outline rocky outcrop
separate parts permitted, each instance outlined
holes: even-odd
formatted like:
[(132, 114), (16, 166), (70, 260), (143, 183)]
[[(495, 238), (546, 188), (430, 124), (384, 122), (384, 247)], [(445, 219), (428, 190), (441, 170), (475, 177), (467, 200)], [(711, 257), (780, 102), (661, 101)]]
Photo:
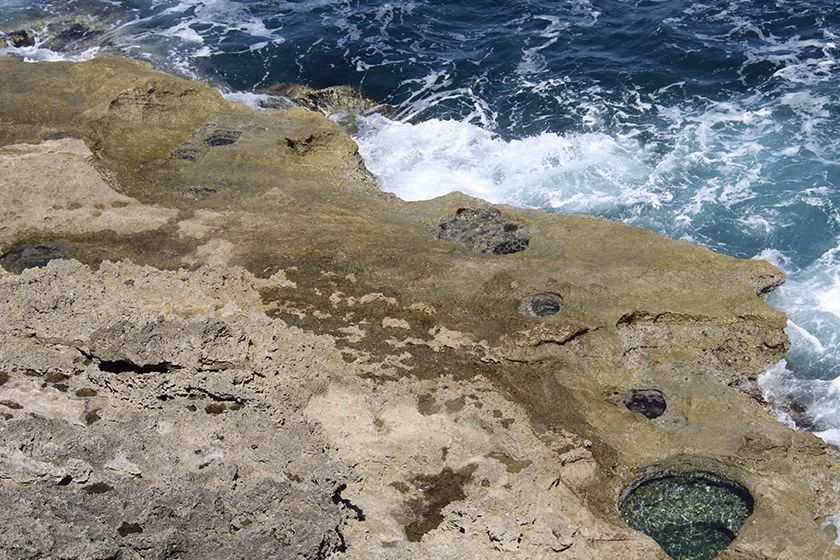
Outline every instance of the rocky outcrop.
[(344, 114), (367, 115), (375, 113), (388, 114), (392, 109), (388, 106), (364, 95), (359, 88), (347, 85), (330, 86), (325, 88), (317, 89), (303, 84), (281, 83), (257, 90), (259, 93), (271, 96), (262, 102), (263, 108), (286, 109), (290, 107), (286, 100), (295, 105), (319, 112), (327, 116), (337, 114)]
[(36, 42), (33, 34), (25, 30), (16, 30), (6, 33), (0, 32), (0, 48), (4, 48), (13, 47), (13, 48), (28, 47), (34, 46)]
[(0, 548), (12, 558), (74, 557), (101, 558), (481, 558), (666, 559), (658, 544), (623, 521), (618, 508), (627, 490), (674, 464), (735, 482), (755, 499), (753, 511), (720, 559), (830, 559), (839, 553), (820, 526), (838, 510), (838, 454), (812, 435), (785, 427), (754, 395), (754, 378), (786, 353), (785, 318), (761, 299), (784, 278), (766, 262), (737, 260), (635, 228), (600, 220), (497, 207), (457, 194), (426, 202), (406, 203), (378, 190), (347, 134), (321, 115), (304, 109), (258, 112), (226, 102), (211, 89), (120, 58), (100, 58), (80, 64), (0, 62), (0, 188), (5, 200), (0, 230), (0, 491), (14, 521), (0, 538)]

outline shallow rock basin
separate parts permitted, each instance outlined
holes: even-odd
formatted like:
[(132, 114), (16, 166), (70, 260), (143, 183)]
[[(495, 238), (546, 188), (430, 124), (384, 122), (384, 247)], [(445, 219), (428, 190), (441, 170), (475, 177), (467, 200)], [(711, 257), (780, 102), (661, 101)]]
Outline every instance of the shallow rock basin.
[(711, 560), (716, 557), (733, 541), (744, 522), (752, 514), (754, 502), (748, 491), (741, 485), (716, 474), (700, 471), (675, 473), (665, 472), (644, 480), (630, 489), (619, 508), (621, 515), (630, 526), (649, 535), (675, 560)]

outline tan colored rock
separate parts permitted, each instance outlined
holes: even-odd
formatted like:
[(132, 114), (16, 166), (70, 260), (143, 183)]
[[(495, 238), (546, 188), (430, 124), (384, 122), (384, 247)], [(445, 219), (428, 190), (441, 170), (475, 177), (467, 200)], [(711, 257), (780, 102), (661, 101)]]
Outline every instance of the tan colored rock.
[[(66, 260), (15, 275), (0, 271), (0, 372), (14, 388), (23, 375), (43, 381), (45, 395), (61, 382), (70, 395), (86, 389), (84, 426), (67, 420), (73, 415), (32, 416), (43, 397), (33, 398), (3, 421), (0, 445), (12, 448), (36, 433), (26, 458), (58, 466), (71, 457), (91, 464), (90, 478), (131, 506), (126, 514), (96, 502), (96, 493), (72, 503), (57, 488), (28, 490), (0, 484), (3, 503), (20, 504), (20, 524), (3, 534), (5, 547), (25, 542), (24, 524), (32, 529), (37, 556), (66, 555), (72, 535), (91, 534), (91, 559), (178, 549), (195, 558), (243, 551), (249, 557), (289, 556), (293, 546), (307, 559), (329, 549), (339, 558), (555, 558), (629, 560), (666, 557), (656, 544), (621, 521), (616, 507), (626, 486), (652, 466), (681, 462), (738, 480), (753, 494), (757, 508), (721, 559), (829, 560), (839, 553), (820, 527), (840, 503), (839, 453), (808, 433), (792, 431), (752, 397), (755, 377), (786, 354), (785, 317), (762, 299), (785, 278), (765, 261), (741, 261), (632, 227), (591, 219), (501, 207), (486, 213), (487, 204), (458, 194), (411, 204), (379, 191), (346, 133), (321, 115), (300, 109), (260, 112), (227, 103), (207, 86), (158, 73), (145, 65), (115, 57), (86, 62), (29, 65), (0, 59), (0, 142), (22, 165), (14, 173), (59, 173), (68, 160), (85, 175), (60, 195), (78, 200), (77, 214), (99, 227), (95, 197), (125, 195), (150, 216), (164, 216), (155, 228), (85, 233), (36, 224), (38, 207), (7, 234), (9, 246), (28, 242), (28, 228), (80, 250), (97, 270)], [(619, 397), (634, 389), (657, 389), (667, 401), (667, 413), (654, 421), (627, 409)], [(543, 318), (521, 313), (526, 298), (547, 293), (558, 295), (563, 309)], [(123, 488), (104, 465), (123, 451), (142, 473)], [(77, 166), (84, 153), (77, 141), (61, 140), (78, 151), (69, 155), (38, 143), (73, 134), (91, 148), (93, 167)], [(486, 254), (487, 241), (508, 242), (515, 223), (519, 253)], [(491, 216), (492, 226), (451, 227), (456, 216)], [(65, 533), (46, 539), (64, 508), (72, 513)], [(177, 521), (177, 535), (161, 520), (174, 511), (201, 512)], [(0, 190), (11, 184), (7, 174), (0, 174)]]
[(15, 145), (0, 147), (0, 196), (4, 201), (0, 213), (0, 253), (15, 241), (42, 236), (69, 237), (104, 231), (109, 231), (125, 235), (157, 229), (176, 216), (177, 211), (167, 208), (143, 205), (136, 200), (115, 191), (104, 181), (91, 163), (92, 154), (81, 140), (76, 139), (49, 140), (38, 145)]

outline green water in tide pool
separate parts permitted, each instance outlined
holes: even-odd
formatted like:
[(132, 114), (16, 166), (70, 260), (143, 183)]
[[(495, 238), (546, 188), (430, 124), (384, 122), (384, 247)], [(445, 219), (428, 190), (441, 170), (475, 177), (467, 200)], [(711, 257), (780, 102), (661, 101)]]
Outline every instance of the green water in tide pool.
[(743, 486), (710, 473), (694, 472), (683, 474), (670, 474), (643, 481), (629, 493), (619, 507), (621, 515), (630, 526), (650, 536), (675, 560), (711, 560), (717, 557), (735, 538), (742, 525), (753, 511), (753, 499)]

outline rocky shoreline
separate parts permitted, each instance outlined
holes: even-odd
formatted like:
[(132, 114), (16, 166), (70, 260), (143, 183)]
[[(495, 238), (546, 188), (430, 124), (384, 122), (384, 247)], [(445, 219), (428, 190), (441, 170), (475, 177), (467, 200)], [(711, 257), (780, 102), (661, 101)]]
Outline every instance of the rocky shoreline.
[(458, 194), (411, 204), (379, 191), (347, 133), (318, 112), (299, 108), (258, 111), (230, 103), (201, 83), (176, 78), (129, 59), (102, 57), (84, 63), (0, 61), (0, 261), (0, 492), (9, 520), (0, 548), (10, 558), (539, 558), (608, 559), (669, 558), (654, 540), (626, 525), (618, 510), (628, 491), (662, 472), (700, 472), (736, 482), (751, 495), (750, 514), (720, 559), (831, 559), (840, 553), (822, 526), (840, 504), (840, 454), (809, 433), (788, 429), (761, 400), (754, 380), (788, 352), (784, 317), (762, 299), (785, 279), (766, 262), (737, 260), (642, 230), (597, 219), (497, 207)]

